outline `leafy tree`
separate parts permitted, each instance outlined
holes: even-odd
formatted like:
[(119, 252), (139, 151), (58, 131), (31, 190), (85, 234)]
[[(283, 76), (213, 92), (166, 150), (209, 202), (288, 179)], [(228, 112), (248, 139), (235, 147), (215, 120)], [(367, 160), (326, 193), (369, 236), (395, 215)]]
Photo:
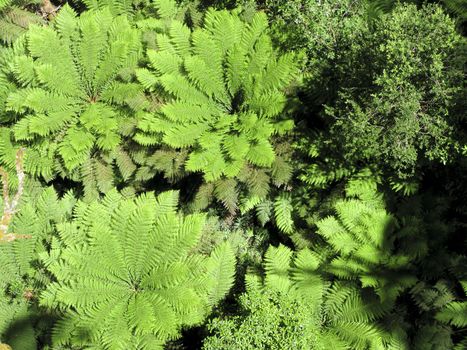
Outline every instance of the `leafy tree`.
[[(271, 18), (278, 33), (275, 37), (285, 50), (300, 49), (306, 54), (305, 75), (306, 89), (300, 94), (304, 109), (297, 115), (301, 133), (310, 141), (300, 140), (299, 147), (306, 155), (304, 178), (318, 187), (324, 187), (328, 184), (366, 168), (371, 168), (378, 174), (384, 174), (384, 180), (393, 184), (393, 190), (414, 193), (419, 176), (425, 167), (432, 164), (443, 164), (455, 161), (459, 154), (465, 134), (462, 127), (465, 92), (462, 87), (465, 40), (456, 31), (455, 22), (437, 6), (426, 6), (419, 8), (413, 5), (399, 5), (391, 12), (372, 21), (368, 19), (368, 7), (364, 1), (312, 1), (296, 1), (286, 5), (270, 1)], [(439, 39), (443, 44), (437, 45)]]
[(195, 214), (184, 217), (176, 213), (178, 198), (177, 192), (166, 192), (156, 197), (148, 193), (134, 199), (126, 199), (115, 191), (108, 194), (103, 201), (85, 204), (81, 202), (75, 207), (75, 219), (58, 226), (59, 238), (53, 240), (51, 251), (42, 253), (42, 259), (56, 279), (41, 296), (41, 304), (55, 310), (63, 310), (64, 316), (55, 326), (52, 339), (55, 346), (66, 345), (96, 346), (106, 349), (126, 349), (131, 348), (160, 349), (165, 341), (178, 337), (181, 328), (201, 323), (210, 310), (228, 291), (232, 284), (235, 271), (235, 256), (230, 246), (226, 243), (220, 245), (208, 256), (190, 253), (200, 238), (205, 218), (203, 214)]
[(205, 339), (203, 346), (204, 350), (239, 349), (269, 349), (273, 350), (290, 349), (319, 349), (316, 345), (319, 329), (319, 321), (310, 308), (308, 303), (292, 294), (288, 294), (266, 288), (256, 283), (252, 283), (254, 277), (247, 276), (248, 291), (237, 298), (241, 309), (239, 315), (222, 318), (216, 318), (209, 323), (208, 328), (213, 334)]
[[(369, 68), (373, 76), (371, 88), (360, 90), (357, 94), (351, 89), (342, 90), (336, 104), (327, 110), (327, 114), (334, 119), (331, 128), (331, 135), (339, 135), (342, 141), (337, 147), (348, 160), (371, 161), (381, 158), (386, 159), (386, 166), (398, 177), (402, 178), (413, 175), (416, 168), (424, 159), (445, 163), (453, 159), (452, 154), (458, 151), (459, 146), (456, 140), (456, 119), (454, 106), (461, 93), (462, 65), (460, 57), (463, 40), (456, 32), (454, 22), (437, 7), (424, 7), (420, 10), (413, 6), (399, 6), (390, 14), (381, 17), (380, 21), (376, 22), (374, 31), (368, 39), (372, 43), (369, 49), (370, 60), (375, 64)], [(441, 44), (434, 45), (439, 39)]]
[(312, 111), (334, 100), (339, 89), (344, 86), (351, 86), (357, 84), (362, 80), (366, 80), (369, 72), (365, 71), (364, 60), (361, 52), (367, 46), (365, 42), (370, 30), (366, 15), (366, 9), (365, 2), (353, 0), (328, 0), (320, 2), (309, 0), (293, 0), (286, 3), (276, 0), (267, 0), (264, 6), (267, 10), (271, 22), (272, 36), (281, 50), (288, 51), (292, 50), (300, 51), (304, 54), (302, 58), (306, 82), (307, 106)]

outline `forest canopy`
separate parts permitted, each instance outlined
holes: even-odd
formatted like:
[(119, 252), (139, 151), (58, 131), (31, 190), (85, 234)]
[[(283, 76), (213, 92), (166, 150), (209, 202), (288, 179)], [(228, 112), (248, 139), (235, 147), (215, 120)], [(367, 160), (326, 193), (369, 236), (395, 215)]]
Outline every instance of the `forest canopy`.
[(466, 115), (467, 3), (462, 0), (102, 0), (0, 0), (0, 350), (70, 349), (121, 350), (291, 350), (467, 350), (467, 119)]

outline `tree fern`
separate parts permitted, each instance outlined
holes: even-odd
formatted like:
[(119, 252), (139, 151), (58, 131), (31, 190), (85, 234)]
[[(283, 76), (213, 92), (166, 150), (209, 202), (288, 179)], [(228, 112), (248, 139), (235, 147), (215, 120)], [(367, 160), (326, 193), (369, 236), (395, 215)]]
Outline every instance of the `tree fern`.
[[(398, 224), (394, 216), (388, 213), (379, 202), (357, 199), (348, 199), (334, 203), (337, 216), (329, 216), (317, 222), (318, 234), (326, 240), (337, 254), (332, 260), (327, 268), (329, 272), (343, 279), (359, 280), (363, 287), (370, 287), (374, 289), (383, 303), (388, 302), (394, 302), (398, 295), (416, 282), (416, 278), (411, 273), (409, 256), (405, 256), (403, 252), (398, 253), (394, 250), (395, 230)], [(349, 193), (356, 191), (351, 187)]]
[[(154, 114), (146, 114), (139, 124), (140, 133), (135, 136), (135, 140), (144, 144), (149, 137), (157, 144), (162, 144), (174, 149), (181, 149), (188, 152), (184, 170), (202, 173), (207, 182), (221, 181), (226, 178), (238, 181), (248, 169), (264, 169), (268, 171), (274, 166), (273, 178), (277, 177), (279, 184), (288, 179), (287, 172), (292, 172), (282, 158), (277, 162), (272, 137), (276, 134), (282, 134), (291, 128), (291, 124), (281, 122), (280, 114), (285, 104), (284, 90), (290, 83), (295, 73), (293, 55), (280, 56), (273, 51), (267, 31), (267, 20), (264, 14), (258, 12), (250, 22), (243, 21), (236, 12), (209, 10), (205, 15), (203, 27), (191, 30), (181, 22), (173, 19), (174, 13), (168, 3), (164, 2), (165, 9), (161, 15), (168, 23), (156, 36), (157, 50), (148, 50), (149, 67), (137, 70), (138, 79), (148, 90), (161, 89), (165, 92), (167, 101)], [(233, 202), (236, 198), (232, 197), (228, 200)]]
[(212, 307), (228, 292), (233, 281), (235, 258), (233, 251), (227, 243), (221, 245), (214, 250), (210, 257), (191, 253), (192, 248), (198, 243), (205, 220), (204, 215), (198, 214), (182, 217), (176, 213), (178, 197), (176, 192), (165, 192), (157, 197), (147, 194), (134, 199), (125, 199), (116, 192), (110, 192), (102, 202), (81, 203), (75, 208), (75, 220), (60, 226), (59, 236), (50, 253), (42, 253), (42, 258), (48, 269), (55, 275), (57, 282), (52, 283), (42, 295), (41, 302), (44, 306), (64, 310), (64, 317), (56, 326), (53, 339), (55, 345), (80, 344), (108, 349), (124, 349), (133, 348), (152, 349), (161, 348), (165, 341), (178, 337), (181, 327), (200, 323)]
[(96, 154), (109, 159), (103, 165), (109, 167), (123, 136), (122, 131), (127, 123), (136, 118), (136, 112), (144, 107), (145, 100), (139, 85), (131, 82), (131, 73), (141, 53), (139, 34), (124, 16), (113, 17), (108, 9), (84, 13), (78, 18), (70, 7), (65, 6), (54, 21), (53, 26), (46, 27), (32, 26), (26, 37), (9, 56), (11, 60), (7, 66), (17, 88), (11, 89), (6, 99), (6, 109), (15, 116), (16, 122), (11, 126), (16, 142), (30, 145), (31, 152), (42, 159), (34, 165), (34, 173), (49, 179), (58, 174), (81, 181), (87, 176), (80, 171)]

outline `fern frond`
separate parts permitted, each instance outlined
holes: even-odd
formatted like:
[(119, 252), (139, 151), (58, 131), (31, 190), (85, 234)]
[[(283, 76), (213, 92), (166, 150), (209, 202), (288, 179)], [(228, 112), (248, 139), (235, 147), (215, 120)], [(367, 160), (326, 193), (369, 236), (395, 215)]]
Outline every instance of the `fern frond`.
[(237, 189), (237, 182), (233, 179), (222, 179), (215, 182), (214, 194), (222, 203), (229, 212), (229, 213), (234, 214), (237, 209), (238, 196)]
[(0, 11), (2, 16), (0, 20), (0, 40), (9, 45), (10, 45), (22, 35), (24, 34), (30, 25), (39, 24), (43, 24), (44, 22), (42, 18), (36, 14), (14, 5), (10, 2), (6, 2), (0, 7)]
[(194, 211), (198, 211), (206, 209), (214, 197), (213, 192), (214, 194), (214, 184), (212, 183), (207, 183), (202, 185), (201, 185), (196, 194), (195, 197), (194, 201), (192, 203), (192, 207)]
[(276, 198), (274, 204), (274, 208), (275, 220), (278, 228), (283, 232), (289, 234), (293, 232), (294, 228), (294, 223), (292, 217), (293, 208), (290, 200), (291, 199), (284, 195)]
[(289, 278), (289, 270), (293, 252), (288, 248), (282, 245), (277, 246), (279, 247), (270, 247), (266, 253), (264, 260), (264, 266), (266, 273), (265, 285), (269, 288), (272, 288), (281, 292), (286, 293), (290, 289), (291, 285)]
[(188, 56), (190, 53), (190, 31), (188, 27), (182, 23), (176, 21), (172, 21), (169, 31), (169, 33), (172, 42), (175, 48), (176, 52), (179, 56)]
[(381, 330), (374, 326), (370, 324), (361, 323), (341, 322), (343, 323), (339, 323), (333, 326), (333, 330), (343, 339), (348, 342), (352, 345), (354, 349), (359, 350), (367, 349), (371, 341), (377, 341), (381, 343)]
[(452, 324), (457, 327), (467, 327), (467, 302), (452, 302), (447, 305), (441, 311), (436, 314), (436, 319), (444, 323)]
[(229, 243), (225, 242), (214, 249), (207, 263), (208, 274), (211, 274), (211, 279), (214, 283), (208, 287), (209, 289), (209, 303), (212, 307), (221, 300), (225, 296), (232, 286), (235, 274), (235, 255), (233, 250)]
[(262, 226), (263, 226), (272, 219), (273, 209), (272, 202), (268, 201), (263, 201), (257, 204), (256, 205), (256, 214)]
[(136, 166), (129, 155), (126, 151), (120, 148), (116, 150), (115, 159), (118, 168), (124, 180), (128, 180), (136, 170)]
[(165, 20), (168, 19), (172, 19), (177, 13), (177, 6), (175, 1), (173, 0), (157, 0), (153, 2), (156, 8), (160, 17)]

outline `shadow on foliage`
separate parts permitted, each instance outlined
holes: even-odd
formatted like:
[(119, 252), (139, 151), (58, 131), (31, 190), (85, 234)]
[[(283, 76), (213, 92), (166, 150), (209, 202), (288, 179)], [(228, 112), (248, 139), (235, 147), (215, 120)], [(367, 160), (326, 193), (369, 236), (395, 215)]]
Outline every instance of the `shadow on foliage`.
[(3, 334), (2, 338), (3, 342), (9, 345), (14, 350), (34, 350), (41, 349), (46, 345), (50, 343), (49, 334), (48, 334), (54, 323), (58, 318), (49, 314), (41, 314), (30, 311), (25, 315), (15, 318), (10, 324)]

